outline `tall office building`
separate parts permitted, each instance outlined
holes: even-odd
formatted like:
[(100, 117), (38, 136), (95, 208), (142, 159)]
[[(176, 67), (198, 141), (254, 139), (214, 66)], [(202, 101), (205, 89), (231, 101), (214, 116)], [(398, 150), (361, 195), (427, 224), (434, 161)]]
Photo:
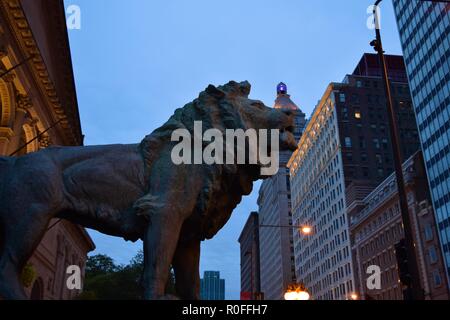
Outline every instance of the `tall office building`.
[(439, 230), (442, 248), (447, 268), (447, 275), (450, 276), (450, 4), (403, 0), (394, 0), (393, 2), (411, 88), (411, 92), (424, 155), (430, 189)]
[[(299, 143), (299, 148), (294, 154), (288, 164), (290, 169), (293, 221), (294, 225), (307, 225), (313, 228), (312, 235), (305, 236), (294, 232), (294, 247), (297, 281), (305, 285), (314, 299), (325, 300), (334, 300), (349, 299), (355, 289), (347, 212), (348, 204), (361, 200), (393, 171), (393, 159), (387, 123), (387, 112), (378, 58), (373, 54), (365, 54), (352, 75), (347, 75), (342, 83), (331, 83), (313, 113)], [(396, 111), (402, 145), (402, 153), (405, 160), (420, 148), (402, 56), (386, 56), (387, 64), (392, 83)]]
[[(289, 173), (286, 165), (293, 152), (285, 151), (280, 153), (280, 167), (277, 174), (263, 182), (259, 192), (258, 205), (259, 205), (260, 241), (260, 255), (261, 289), (265, 299), (270, 300), (277, 300), (282, 299), (287, 288), (291, 284), (295, 281), (295, 273), (293, 253), (293, 244), (292, 229), (285, 227), (293, 224), (292, 223), (290, 196)], [(294, 135), (298, 141), (306, 124), (305, 115), (290, 98), (287, 92), (287, 87), (284, 83), (280, 83), (277, 87), (277, 97), (273, 108), (280, 109), (290, 110), (296, 114), (295, 121), (296, 126)]]
[(240, 262), (241, 274), (241, 300), (257, 300), (261, 299), (260, 272), (260, 261), (259, 254), (260, 256), (259, 239), (259, 218), (257, 212), (252, 212), (249, 217), (243, 229), (239, 238), (241, 257), (240, 255), (241, 264)]
[(203, 277), (200, 282), (200, 300), (225, 300), (225, 280), (220, 278), (220, 271), (205, 271)]

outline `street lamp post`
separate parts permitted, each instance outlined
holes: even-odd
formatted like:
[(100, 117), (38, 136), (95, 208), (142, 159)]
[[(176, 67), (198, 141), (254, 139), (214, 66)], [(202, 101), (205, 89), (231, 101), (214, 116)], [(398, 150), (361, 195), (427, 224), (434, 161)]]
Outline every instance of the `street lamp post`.
[(312, 227), (305, 225), (274, 225), (266, 224), (262, 224), (258, 226), (261, 228), (290, 228), (300, 230), (298, 231), (304, 235), (310, 235), (312, 232)]
[(390, 134), (393, 153), (400, 207), (401, 215), (403, 223), (405, 239), (405, 244), (407, 256), (407, 265), (411, 278), (409, 282), (404, 284), (406, 288), (405, 300), (423, 300), (424, 296), (421, 286), (420, 279), (415, 250), (415, 246), (413, 236), (411, 219), (410, 218), (405, 188), (400, 149), (400, 144), (395, 112), (393, 106), (393, 102), (390, 83), (388, 75), (386, 60), (384, 55), (384, 51), (381, 38), (380, 23), (378, 13), (378, 7), (382, 0), (377, 0), (374, 6), (373, 12), (375, 19), (376, 40), (372, 41), (371, 44), (377, 52), (379, 56), (387, 103), (389, 125), (390, 127)]

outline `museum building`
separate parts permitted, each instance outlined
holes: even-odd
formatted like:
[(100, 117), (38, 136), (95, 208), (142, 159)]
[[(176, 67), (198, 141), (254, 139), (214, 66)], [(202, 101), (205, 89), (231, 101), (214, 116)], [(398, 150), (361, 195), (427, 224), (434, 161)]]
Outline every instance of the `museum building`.
[[(19, 156), (38, 151), (52, 145), (76, 146), (84, 144), (80, 123), (66, 22), (64, 4), (62, 0), (49, 1), (41, 0), (1, 0), (0, 8), (0, 156)], [(79, 294), (79, 290), (69, 290), (66, 285), (68, 265), (78, 265), (83, 272), (87, 257), (87, 253), (95, 249), (94, 243), (84, 228), (66, 221), (53, 219), (50, 223), (48, 231), (26, 266), (29, 276), (24, 285), (30, 299), (73, 299)]]

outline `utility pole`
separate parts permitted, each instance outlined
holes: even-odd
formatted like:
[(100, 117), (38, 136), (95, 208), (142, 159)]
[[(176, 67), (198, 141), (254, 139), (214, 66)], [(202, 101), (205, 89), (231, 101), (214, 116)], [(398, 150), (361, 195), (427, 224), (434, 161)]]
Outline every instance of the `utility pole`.
[(393, 106), (393, 102), (390, 83), (384, 51), (381, 38), (380, 23), (378, 13), (378, 7), (382, 0), (377, 0), (374, 6), (374, 11), (376, 35), (376, 40), (371, 42), (371, 46), (373, 46), (379, 57), (386, 98), (391, 141), (394, 159), (395, 170), (400, 208), (405, 238), (401, 243), (401, 247), (404, 248), (405, 256), (403, 262), (407, 270), (398, 270), (407, 273), (401, 277), (402, 284), (407, 288), (403, 291), (405, 300), (424, 300), (424, 294), (421, 284), (419, 271), (415, 249), (412, 224), (409, 213), (406, 191), (405, 188), (399, 137), (395, 111)]

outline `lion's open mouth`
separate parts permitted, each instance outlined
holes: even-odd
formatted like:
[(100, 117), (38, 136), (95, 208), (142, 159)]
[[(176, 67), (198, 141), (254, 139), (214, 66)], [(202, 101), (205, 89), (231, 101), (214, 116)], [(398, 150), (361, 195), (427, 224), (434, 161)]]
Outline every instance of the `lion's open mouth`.
[(280, 139), (281, 145), (280, 145), (282, 149), (287, 150), (295, 151), (298, 147), (295, 137), (293, 133), (295, 128), (293, 126), (289, 126), (280, 131)]

